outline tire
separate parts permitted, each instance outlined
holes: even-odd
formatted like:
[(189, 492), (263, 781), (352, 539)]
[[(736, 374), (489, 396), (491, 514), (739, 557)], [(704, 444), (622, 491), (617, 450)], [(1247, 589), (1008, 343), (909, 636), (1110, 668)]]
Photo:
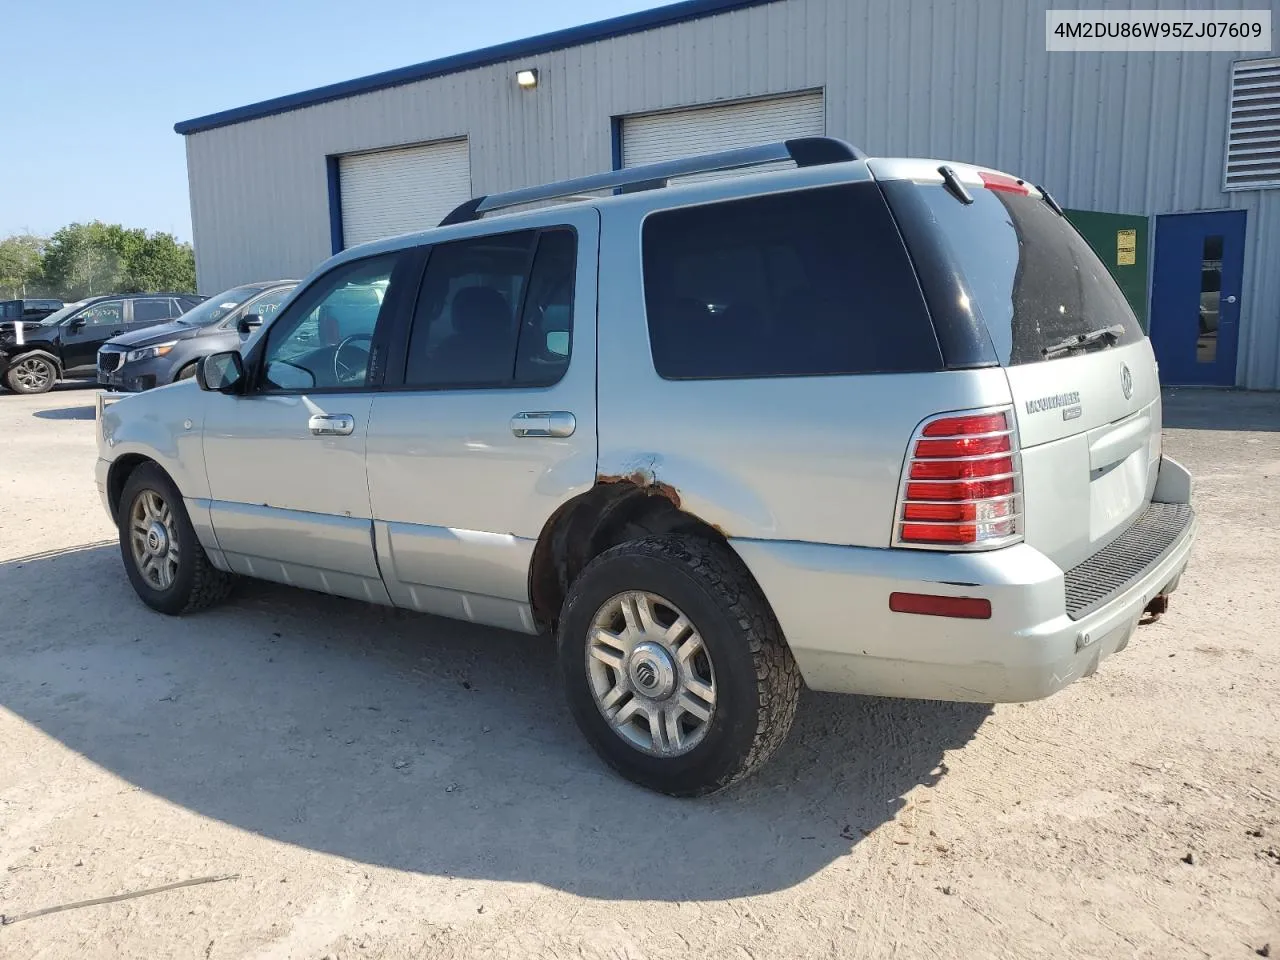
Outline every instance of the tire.
[(171, 382), (178, 382), (189, 379), (195, 376), (196, 370), (199, 362), (198, 360), (188, 364), (179, 370)]
[[(801, 686), (800, 676), (773, 613), (744, 564), (726, 545), (690, 538), (666, 536), (631, 541), (609, 549), (589, 563), (570, 588), (557, 638), (559, 664), (571, 712), (592, 748), (617, 772), (644, 787), (675, 796), (697, 796), (717, 791), (750, 774), (773, 754), (790, 730)], [(631, 623), (654, 624), (637, 632)], [(660, 633), (676, 640), (657, 643)], [(689, 628), (674, 625), (682, 615)], [(615, 712), (615, 720), (606, 719), (605, 709)], [(645, 684), (656, 696), (644, 696)]]
[[(198, 540), (178, 489), (164, 471), (154, 463), (145, 463), (136, 468), (126, 482), (117, 510), (120, 548), (127, 574), (138, 596), (151, 608), (169, 615), (179, 615), (208, 607), (224, 599), (234, 585), (234, 577), (213, 567)], [(134, 555), (149, 557), (151, 569), (144, 573), (142, 561)], [(166, 549), (176, 541), (175, 556)], [(135, 529), (139, 540), (135, 547)]]
[(5, 376), (5, 382), (9, 389), (16, 393), (30, 395), (46, 393), (58, 382), (58, 373), (56, 364), (48, 358), (38, 355), (20, 355), (12, 361), (11, 365)]

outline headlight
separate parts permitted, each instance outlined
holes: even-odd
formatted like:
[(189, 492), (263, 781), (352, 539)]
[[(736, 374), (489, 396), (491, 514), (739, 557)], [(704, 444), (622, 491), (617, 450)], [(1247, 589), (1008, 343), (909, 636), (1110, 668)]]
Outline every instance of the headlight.
[(177, 340), (141, 348), (127, 352), (125, 356), (125, 362), (130, 363), (146, 359), (162, 357), (168, 354), (178, 342)]

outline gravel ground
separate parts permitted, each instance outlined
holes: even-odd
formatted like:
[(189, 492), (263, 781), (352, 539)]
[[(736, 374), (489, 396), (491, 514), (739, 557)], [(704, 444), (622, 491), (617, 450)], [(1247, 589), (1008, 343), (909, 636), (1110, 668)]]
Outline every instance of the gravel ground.
[(1041, 703), (992, 707), (805, 695), (790, 741), (761, 775), (709, 801), (677, 801), (643, 792), (607, 773), (576, 734), (556, 688), (547, 643), (269, 585), (245, 584), (230, 604), (183, 620), (154, 615), (133, 597), (93, 484), (92, 389), (66, 388), (40, 398), (0, 395), (0, 912), (12, 917), (41, 908), (228, 873), (233, 879), (23, 920), (0, 928), (0, 957), (363, 958), (446, 957), (724, 958), (1233, 957), (1280, 956), (1280, 775), (1277, 771), (1280, 595), (1280, 396), (1185, 390), (1168, 394), (1166, 449), (1196, 472), (1202, 535), (1171, 611), (1092, 677)]

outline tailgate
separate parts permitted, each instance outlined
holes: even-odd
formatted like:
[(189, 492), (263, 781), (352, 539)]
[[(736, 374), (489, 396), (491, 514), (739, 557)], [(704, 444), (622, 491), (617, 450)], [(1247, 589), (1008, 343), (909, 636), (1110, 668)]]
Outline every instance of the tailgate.
[[(872, 167), (905, 233), (925, 287), (949, 366), (997, 363), (1004, 368), (1012, 396), (1021, 453), (1023, 538), (1066, 570), (1099, 551), (1131, 525), (1150, 501), (1158, 471), (1161, 417), (1158, 375), (1150, 344), (1111, 275), (1052, 199), (1023, 180), (994, 171), (936, 161), (872, 161)], [(949, 349), (957, 329), (971, 338), (972, 350)]]
[(1006, 367), (1022, 449), (1024, 540), (1067, 570), (1106, 546), (1137, 518), (1150, 500), (1157, 477), (1160, 454), (1161, 408), (1158, 378), (1149, 342), (1144, 339), (1128, 346), (1038, 363)]

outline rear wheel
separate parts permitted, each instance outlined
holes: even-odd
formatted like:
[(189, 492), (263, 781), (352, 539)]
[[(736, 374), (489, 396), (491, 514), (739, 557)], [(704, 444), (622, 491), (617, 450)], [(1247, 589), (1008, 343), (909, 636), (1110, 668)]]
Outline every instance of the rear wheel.
[(18, 357), (10, 367), (5, 378), (7, 386), (15, 392), (22, 394), (39, 394), (47, 392), (56, 384), (58, 377), (56, 365), (46, 357), (35, 355)]
[(615, 546), (590, 563), (571, 588), (559, 632), (559, 662), (571, 709), (580, 728), (597, 753), (622, 775), (646, 787), (681, 797), (711, 793), (745, 776), (766, 761), (782, 742), (792, 723), (800, 686), (799, 674), (771, 610), (739, 558), (725, 545), (677, 537), (656, 537)]
[(163, 613), (174, 615), (198, 610), (225, 599), (235, 581), (232, 576), (213, 567), (198, 540), (180, 494), (170, 478), (154, 463), (145, 463), (133, 471), (125, 485), (117, 511), (121, 552), (128, 576), (139, 597), (149, 606)]

